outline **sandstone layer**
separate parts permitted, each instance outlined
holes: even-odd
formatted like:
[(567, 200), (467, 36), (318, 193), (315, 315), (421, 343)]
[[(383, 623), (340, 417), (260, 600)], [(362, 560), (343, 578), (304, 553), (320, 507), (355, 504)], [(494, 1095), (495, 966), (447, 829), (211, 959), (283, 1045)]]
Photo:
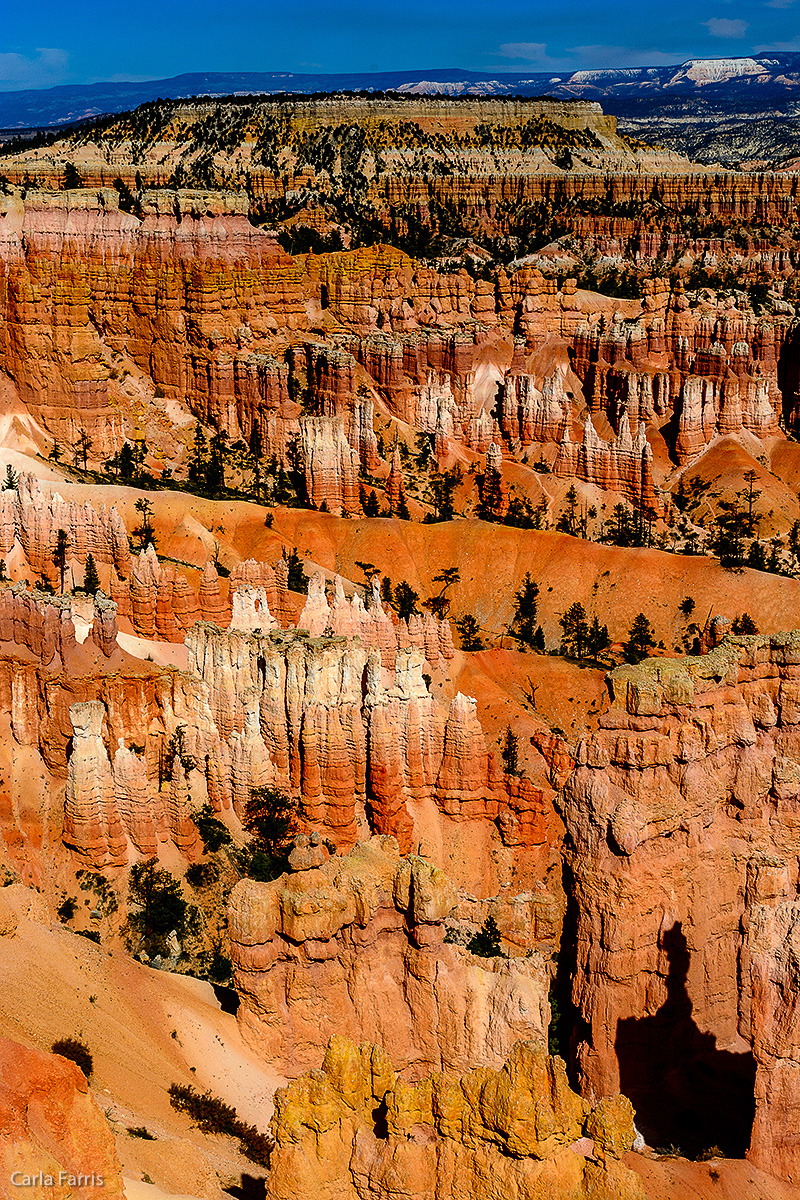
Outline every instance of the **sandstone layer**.
[(601, 1198), (607, 1200), (645, 1200), (639, 1177), (619, 1161), (635, 1140), (632, 1107), (622, 1095), (603, 1101), (594, 1109), (569, 1089), (562, 1060), (550, 1058), (542, 1046), (524, 1042), (517, 1044), (499, 1069), (480, 1068), (464, 1074), (443, 1073), (412, 1084), (394, 1069), (392, 1058), (377, 1046), (337, 1036), (330, 1041), (322, 1067), (276, 1093), (272, 1132), (276, 1142), (270, 1164), (269, 1187), (276, 1200), (297, 1196), (298, 1188), (314, 1195), (347, 1200), (395, 1196), (425, 1200), (510, 1195), (526, 1200)]
[(770, 637), (728, 637), (705, 656), (680, 660), (650, 659), (636, 667), (620, 667), (609, 677), (615, 704), (578, 748), (577, 763), (559, 798), (567, 829), (565, 852), (574, 904), (576, 957), (572, 997), (578, 1011), (576, 1061), (585, 1095), (604, 1096), (620, 1088), (633, 1098), (649, 1137), (667, 1133), (723, 1145), (740, 1154), (748, 1142), (753, 1078), (758, 1079), (750, 1153), (755, 1161), (788, 1177), (798, 1174), (793, 1125), (796, 1042), (792, 1034), (793, 924), (797, 884), (800, 706), (800, 633)]
[(518, 1038), (543, 1038), (549, 1021), (548, 976), (540, 957), (477, 959), (461, 947), (444, 943), (445, 919), (456, 909), (456, 890), (446, 875), (420, 858), (400, 856), (394, 838), (374, 837), (344, 856), (295, 856), (297, 869), (269, 884), (243, 879), (234, 890), (229, 905), (229, 924), (242, 1031), (266, 1061), (291, 1077), (318, 1064), (333, 1033), (368, 1038), (390, 1051), (406, 1077), (418, 1078), (429, 1071), (467, 1069), (471, 1063), (501, 1064)]

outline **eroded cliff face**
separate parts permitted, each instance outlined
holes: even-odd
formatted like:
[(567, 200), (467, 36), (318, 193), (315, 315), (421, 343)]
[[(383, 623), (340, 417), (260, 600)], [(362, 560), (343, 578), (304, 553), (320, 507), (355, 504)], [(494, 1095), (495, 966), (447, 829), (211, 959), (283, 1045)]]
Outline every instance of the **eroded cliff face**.
[(798, 941), (800, 909), (796, 895), (795, 865), (777, 857), (763, 859), (752, 876), (752, 898), (744, 955), (743, 988), (750, 988), (749, 1029), (756, 1066), (755, 1089), (755, 1113), (749, 1159), (773, 1176), (794, 1181), (800, 1180), (800, 1157), (797, 1133), (800, 1096), (797, 1006), (800, 993), (800, 962)]
[[(741, 1153), (749, 1138), (748, 1103), (756, 1075), (756, 1113), (750, 1155), (768, 1169), (794, 1176), (799, 1168), (791, 1126), (797, 1053), (792, 1021), (794, 909), (796, 905), (800, 782), (800, 633), (771, 637), (728, 637), (706, 656), (681, 660), (650, 659), (636, 667), (619, 667), (609, 678), (615, 703), (578, 750), (578, 763), (561, 793), (574, 920), (575, 973), (571, 995), (578, 1011), (576, 1064), (586, 1096), (608, 1095), (619, 1088), (632, 1097), (649, 1136), (682, 1127), (689, 1139), (718, 1134)], [(715, 1103), (722, 1119), (707, 1122)]]
[[(499, 877), (523, 890), (547, 870), (555, 830), (550, 791), (504, 774), (477, 720), (475, 700), (458, 693), (447, 708), (433, 699), (424, 677), (425, 669), (446, 670), (454, 652), (448, 623), (430, 616), (393, 623), (382, 606), (376, 584), (367, 609), (356, 594), (348, 601), (339, 577), (329, 605), (322, 575), (313, 576), (298, 628), (280, 629), (268, 599), (284, 614), (285, 573), (249, 560), (235, 569), (228, 597), (221, 593), (210, 563), (195, 604), (226, 626), (197, 621), (185, 636), (188, 649), (187, 671), (135, 663), (117, 644), (117, 606), (99, 594), (93, 601), (28, 592), (21, 584), (0, 589), (0, 634), (9, 647), (0, 670), (0, 693), (7, 696), (11, 745), (30, 748), (56, 780), (67, 778), (63, 838), (84, 862), (96, 867), (124, 864), (133, 847), (149, 855), (167, 840), (191, 856), (198, 842), (191, 813), (206, 802), (222, 814), (232, 805), (240, 817), (253, 787), (271, 786), (298, 798), (301, 826), (321, 830), (341, 848), (348, 849), (369, 830), (396, 835), (405, 851), (422, 847), (436, 862), (455, 861), (459, 880), (481, 897), (492, 894)], [(177, 639), (186, 616), (174, 602), (177, 574), (160, 567), (152, 549), (134, 560), (128, 588), (113, 587), (138, 633)], [(185, 779), (169, 747), (180, 728), (189, 769)], [(163, 582), (172, 590), (173, 603), (161, 603)], [(515, 848), (528, 856), (517, 863)]]
[[(271, 235), (249, 223), (244, 195), (180, 190), (143, 192), (140, 217), (121, 211), (115, 190), (85, 190), (13, 197), (0, 211), (0, 361), (32, 419), (36, 446), (61, 454), (89, 438), (88, 459), (105, 463), (125, 442), (148, 442), (150, 470), (187, 472), (194, 416), (250, 449), (264, 468), (273, 461), (295, 474), (312, 506), (350, 515), (361, 514), (363, 477), (382, 485), (390, 474), (389, 453), (377, 436), (388, 420), (394, 434), (430, 434), (438, 461), (467, 460), (502, 441), (519, 464), (529, 448), (553, 443), (556, 475), (616, 494), (657, 518), (669, 516), (668, 500), (659, 491), (670, 471), (669, 455), (685, 466), (721, 436), (780, 437), (780, 416), (795, 421), (800, 375), (792, 306), (760, 318), (743, 302), (691, 298), (659, 278), (645, 280), (642, 302), (622, 301), (616, 312), (567, 279), (560, 286), (544, 259), (497, 267), (492, 280), (423, 265), (390, 245), (290, 258)], [(62, 505), (51, 512), (52, 528), (84, 529), (77, 556), (93, 543), (124, 579), (131, 564), (113, 515), (73, 513)], [(692, 204), (708, 182), (687, 179), (669, 203)], [(403, 481), (396, 466), (387, 507), (396, 508)], [(3, 528), (21, 524), (4, 498)], [(52, 574), (52, 562), (41, 552), (34, 568)], [(24, 546), (36, 533), (24, 525), (17, 533)]]
[(296, 869), (269, 884), (244, 879), (235, 888), (229, 903), (229, 926), (242, 1030), (262, 1058), (291, 1077), (318, 1064), (333, 1033), (374, 1041), (390, 1052), (407, 1077), (417, 1078), (432, 1070), (465, 1070), (471, 1063), (501, 1064), (518, 1038), (544, 1037), (549, 1022), (548, 975), (544, 961), (537, 953), (529, 957), (478, 959), (459, 946), (444, 943), (445, 921), (457, 907), (456, 889), (445, 874), (421, 858), (400, 856), (395, 839), (375, 836), (343, 857), (330, 857), (319, 839), (292, 852)]
[(187, 636), (190, 672), (204, 682), (216, 726), (232, 748), (233, 796), (246, 798), (256, 776), (262, 782), (299, 795), (301, 814), (312, 828), (325, 829), (339, 846), (349, 847), (357, 840), (359, 824), (368, 817), (372, 830), (396, 836), (404, 852), (420, 844), (415, 818), (432, 812), (441, 823), (494, 822), (505, 845), (543, 846), (548, 840), (550, 803), (541, 790), (524, 781), (508, 780), (487, 744), (476, 715), (475, 699), (457, 694), (446, 713), (434, 702), (423, 676), (425, 651), (413, 645), (396, 647), (391, 668), (383, 668), (380, 647), (367, 648), (360, 638), (332, 634), (310, 637), (303, 631), (222, 630), (201, 622)]
[(376, 1045), (357, 1045), (345, 1037), (332, 1037), (321, 1068), (277, 1091), (271, 1128), (276, 1144), (270, 1161), (269, 1192), (280, 1200), (296, 1196), (298, 1189), (343, 1200), (396, 1196), (425, 1200), (513, 1195), (523, 1200), (602, 1198), (606, 1200), (645, 1200), (639, 1177), (619, 1160), (634, 1143), (635, 1133), (631, 1103), (619, 1095), (593, 1108), (569, 1089), (562, 1060), (548, 1057), (545, 1048), (530, 1042), (517, 1043), (499, 1069), (479, 1068), (468, 1073), (438, 1074), (414, 1084), (394, 1069), (395, 1056)]

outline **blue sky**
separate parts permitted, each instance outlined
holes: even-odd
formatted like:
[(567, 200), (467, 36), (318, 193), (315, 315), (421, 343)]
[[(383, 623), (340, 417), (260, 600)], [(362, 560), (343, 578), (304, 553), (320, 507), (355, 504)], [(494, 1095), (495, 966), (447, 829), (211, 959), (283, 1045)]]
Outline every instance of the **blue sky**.
[(455, 66), (489, 72), (563, 70), (600, 66), (668, 64), (699, 56), (742, 56), (764, 49), (800, 49), (800, 0), (661, 0), (626, 0), (616, 3), (606, 0), (509, 0), (500, 4), (477, 0), (299, 0), (296, 4), (235, 0), (128, 0), (124, 5), (118, 0), (30, 0), (6, 7), (0, 27), (0, 90), (48, 87), (64, 83), (167, 77), (187, 71), (242, 70), (321, 72), (414, 69)]

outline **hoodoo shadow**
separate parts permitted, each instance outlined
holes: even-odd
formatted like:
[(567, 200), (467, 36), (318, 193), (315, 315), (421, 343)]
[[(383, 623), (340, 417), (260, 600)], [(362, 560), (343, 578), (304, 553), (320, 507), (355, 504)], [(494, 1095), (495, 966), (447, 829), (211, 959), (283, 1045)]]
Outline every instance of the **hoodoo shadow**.
[(648, 1143), (655, 1147), (675, 1146), (692, 1158), (715, 1146), (729, 1157), (743, 1157), (749, 1145), (754, 1113), (755, 1062), (751, 1054), (718, 1049), (715, 1035), (699, 1030), (694, 1020), (687, 984), (690, 957), (686, 939), (679, 922), (662, 935), (661, 946), (668, 958), (667, 995), (662, 1007), (652, 1016), (618, 1020), (615, 1045), (620, 1068), (620, 1089), (634, 1104), (637, 1125)]

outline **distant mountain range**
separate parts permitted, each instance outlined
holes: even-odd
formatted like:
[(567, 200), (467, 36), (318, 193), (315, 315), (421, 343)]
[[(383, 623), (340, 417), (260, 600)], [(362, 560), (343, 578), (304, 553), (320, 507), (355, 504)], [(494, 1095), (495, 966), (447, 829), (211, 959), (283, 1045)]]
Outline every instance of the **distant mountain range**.
[(495, 75), (456, 69), (338, 74), (313, 74), (234, 72), (189, 73), (166, 79), (141, 82), (112, 82), (0, 93), (0, 129), (6, 132), (70, 124), (100, 115), (130, 110), (147, 101), (205, 95), (307, 93), (369, 90), (459, 96), (546, 95), (564, 99), (581, 98), (601, 101), (605, 110), (619, 117), (621, 131), (674, 148), (706, 162), (720, 161), (728, 165), (749, 158), (776, 159), (800, 153), (800, 52), (764, 52), (751, 57), (689, 60), (674, 66), (586, 69), (573, 72), (531, 72)]

